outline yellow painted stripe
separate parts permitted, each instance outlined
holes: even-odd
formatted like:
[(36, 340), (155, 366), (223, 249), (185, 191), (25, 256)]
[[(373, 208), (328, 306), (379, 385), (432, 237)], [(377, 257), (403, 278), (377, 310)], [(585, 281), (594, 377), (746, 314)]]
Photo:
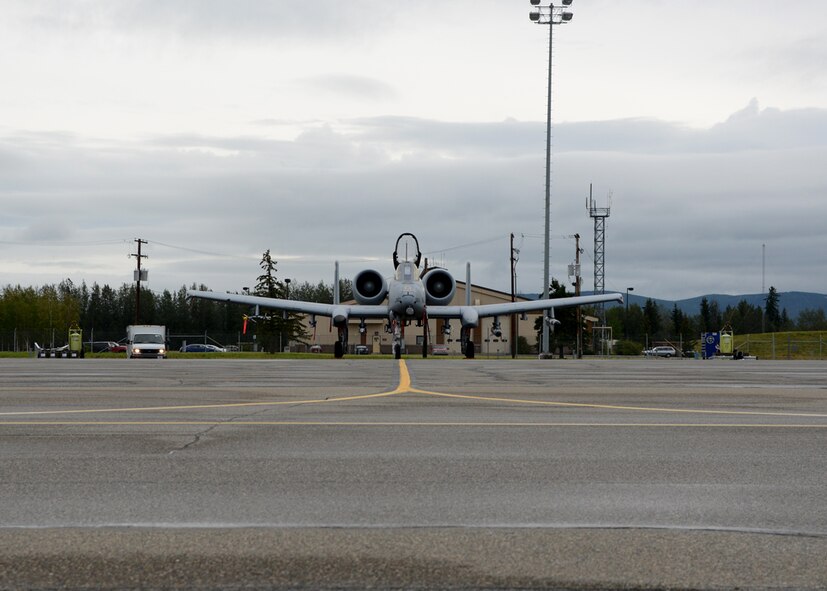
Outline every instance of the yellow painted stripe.
[[(491, 396), (452, 394), (413, 388), (410, 373), (404, 360), (399, 360), (399, 384), (394, 390), (378, 393), (320, 399), (259, 402), (116, 408), (65, 410), (1, 412), (0, 417), (135, 412), (193, 410), (335, 403), (386, 397), (398, 394), (411, 393), (447, 398), (527, 405), (668, 413), (749, 416), (817, 418), (826, 418), (827, 414), (813, 413), (797, 413), (664, 408), (565, 402), (542, 400), (532, 400)], [(507, 425), (569, 426), (612, 425), (604, 423), (511, 423)], [(106, 424), (145, 424), (149, 425), (168, 424), (215, 425), (221, 422), (151, 422), (119, 422)], [(398, 423), (402, 425), (475, 425), (475, 423)], [(1, 422), (6, 425), (19, 424), (85, 424), (79, 423)], [(251, 424), (271, 425), (302, 424), (289, 422), (264, 422)], [(358, 425), (393, 425), (397, 423), (342, 423)], [(735, 425), (693, 424), (688, 426), (754, 426), (737, 424)], [(653, 425), (648, 423), (632, 424), (622, 423), (614, 426), (636, 425), (645, 426)], [(821, 425), (790, 425), (794, 427), (821, 427)], [(502, 423), (480, 423), (480, 425), (497, 425)], [(337, 423), (306, 423), (311, 424), (329, 425)], [(784, 425), (766, 425), (780, 427)], [(683, 423), (674, 426), (685, 426)]]
[(409, 371), (405, 362), (402, 358), (399, 362), (399, 369), (400, 373), (399, 384), (397, 388), (393, 393), (405, 393), (411, 391), (411, 380)]
[(438, 397), (522, 404), (544, 406), (570, 407), (653, 412), (667, 413), (703, 414), (726, 415), (765, 416), (827, 418), (827, 414), (811, 413), (795, 413), (748, 411), (736, 411), (693, 409), (674, 409), (658, 407), (644, 407), (587, 403), (578, 403), (510, 398), (472, 395), (451, 394), (411, 388), (409, 392)]
[(20, 416), (66, 414), (81, 414), (127, 412), (150, 411), (190, 410), (197, 409), (214, 409), (248, 407), (258, 407), (288, 405), (299, 405), (333, 403), (349, 401), (385, 397), (397, 393), (396, 391), (382, 393), (332, 398), (304, 400), (274, 401), (266, 402), (234, 403), (168, 406), (91, 409), (65, 410), (35, 411), (2, 412), (0, 416)]
[(65, 410), (31, 411), (0, 412), (0, 416), (32, 416), (62, 414), (83, 414), (152, 411), (168, 411), (252, 407), (333, 403), (384, 397), (409, 392), (411, 384), (410, 375), (404, 360), (399, 360), (399, 367), (400, 375), (398, 388), (390, 391), (372, 394), (320, 399), (239, 403), (204, 404), (200, 405), (186, 405), (143, 407)]

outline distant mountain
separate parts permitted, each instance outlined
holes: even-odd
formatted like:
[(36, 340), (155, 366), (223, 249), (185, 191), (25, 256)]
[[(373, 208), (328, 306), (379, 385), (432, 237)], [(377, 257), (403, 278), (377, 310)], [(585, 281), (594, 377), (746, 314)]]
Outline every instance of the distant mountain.
[[(648, 299), (652, 299), (655, 303), (669, 312), (676, 305), (684, 313), (693, 316), (700, 314), (700, 303), (704, 297), (711, 303), (716, 300), (721, 313), (729, 306), (736, 307), (741, 300), (746, 300), (749, 304), (763, 308), (765, 304), (766, 294), (729, 295), (725, 294), (709, 294), (675, 301), (648, 297), (630, 292), (628, 303), (643, 307)], [(823, 309), (827, 314), (827, 295), (818, 293), (792, 291), (790, 292), (779, 292), (779, 310), (786, 309), (789, 317), (795, 320), (803, 309)], [(531, 299), (538, 299), (541, 294), (520, 294), (524, 297)], [(616, 303), (608, 303), (607, 307), (621, 305)], [(589, 295), (594, 292), (584, 292), (583, 295)]]
[[(741, 295), (709, 294), (676, 301), (662, 300), (654, 300), (661, 306), (670, 311), (675, 304), (683, 312), (690, 315), (696, 315), (700, 313), (701, 301), (705, 296), (710, 303), (716, 301), (721, 312), (728, 306), (736, 307), (741, 300), (745, 300), (750, 304), (761, 308), (765, 306), (766, 294), (747, 294)], [(779, 292), (779, 310), (787, 309), (788, 316), (795, 320), (803, 309), (823, 309), (827, 314), (827, 295), (823, 294), (806, 292)], [(630, 304), (635, 303), (641, 306), (645, 305), (646, 296), (637, 297), (630, 293)]]

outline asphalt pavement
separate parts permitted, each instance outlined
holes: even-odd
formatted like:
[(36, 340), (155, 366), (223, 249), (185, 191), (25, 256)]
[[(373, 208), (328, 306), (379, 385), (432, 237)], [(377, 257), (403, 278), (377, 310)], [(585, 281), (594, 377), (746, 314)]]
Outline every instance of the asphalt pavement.
[(182, 359), (178, 360), (2, 359), (0, 369), (0, 589), (115, 588), (394, 588), (720, 589), (725, 588), (821, 589), (827, 587), (827, 368), (824, 362), (714, 361), (663, 359), (588, 360), (320, 359), (305, 360)]

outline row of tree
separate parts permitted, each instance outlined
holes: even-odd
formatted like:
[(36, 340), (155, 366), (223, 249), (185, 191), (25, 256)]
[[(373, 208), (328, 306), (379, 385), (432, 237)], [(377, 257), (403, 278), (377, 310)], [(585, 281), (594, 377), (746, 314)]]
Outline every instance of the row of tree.
[[(84, 330), (84, 340), (123, 340), (127, 324), (164, 324), (171, 335), (190, 336), (208, 334), (221, 343), (235, 342), (250, 307), (235, 304), (187, 298), (185, 285), (173, 293), (168, 290), (158, 293), (141, 288), (140, 309), (136, 314), (136, 291), (132, 284), (124, 284), (115, 290), (107, 285), (77, 285), (68, 278), (59, 284), (40, 287), (7, 286), (0, 291), (0, 350), (30, 348), (34, 342), (64, 344), (69, 327), (76, 325)], [(804, 310), (794, 322), (779, 305), (779, 295), (771, 286), (763, 309), (744, 300), (737, 305), (719, 309), (717, 302), (702, 299), (698, 315), (687, 315), (675, 306), (670, 310), (664, 309), (649, 298), (642, 307), (636, 304), (609, 308), (606, 312), (606, 323), (613, 328), (613, 338), (642, 343), (666, 340), (690, 343), (703, 332), (719, 330), (728, 324), (737, 334), (795, 330), (827, 330), (824, 309)], [(267, 250), (263, 255), (253, 295), (327, 303), (333, 303), (333, 285), (321, 281), (314, 284), (277, 279), (277, 264)], [(259, 345), (269, 351), (276, 351), (281, 343), (305, 339), (303, 325), (295, 315), (270, 314), (252, 320), (258, 323), (256, 331)], [(575, 341), (576, 321), (574, 308), (560, 308), (556, 318), (562, 322), (554, 332), (552, 347), (568, 346)], [(569, 297), (565, 285), (553, 280), (550, 290), (551, 297)], [(352, 299), (352, 283), (343, 279), (340, 283), (341, 301)], [(191, 289), (208, 290), (206, 286), (192, 284)], [(597, 315), (595, 310), (586, 310), (586, 314)]]
[[(186, 285), (174, 292), (167, 290), (157, 293), (141, 287), (140, 310), (136, 312), (136, 287), (132, 284), (123, 284), (118, 289), (95, 283), (90, 287), (85, 283), (78, 285), (67, 279), (56, 285), (37, 287), (7, 286), (0, 289), (0, 350), (30, 349), (34, 343), (65, 345), (70, 327), (77, 326), (83, 330), (84, 341), (121, 341), (125, 336), (125, 326), (136, 323), (166, 325), (169, 334), (183, 338), (209, 334), (213, 339), (226, 343), (235, 342), (243, 326), (243, 317), (250, 313), (250, 308), (242, 305), (188, 298)], [(316, 284), (277, 280), (275, 263), (267, 250), (262, 257), (261, 272), (252, 295), (333, 303), (333, 286), (320, 281)], [(261, 325), (256, 332), (259, 346), (274, 352), (280, 343), (303, 338), (301, 324), (294, 315), (276, 314), (253, 319)], [(340, 297), (344, 300), (353, 297), (350, 280), (342, 280), (340, 284)], [(189, 289), (208, 290), (208, 286), (192, 284)]]
[(703, 298), (700, 304), (699, 314), (693, 315), (686, 314), (675, 305), (671, 310), (664, 309), (649, 298), (642, 307), (636, 304), (625, 307), (618, 306), (607, 311), (607, 323), (612, 326), (615, 333), (625, 339), (639, 342), (661, 340), (682, 340), (686, 343), (698, 338), (701, 333), (717, 331), (728, 325), (737, 334), (750, 334), (800, 330), (804, 331), (827, 330), (827, 320), (823, 309), (804, 309), (795, 320), (789, 317), (786, 308), (781, 308), (779, 295), (775, 287), (770, 287), (763, 308), (749, 303), (744, 298), (736, 305), (721, 310), (716, 302)]
[[(687, 314), (674, 305), (670, 311), (648, 298), (643, 306), (635, 304), (607, 308), (605, 315), (606, 325), (611, 327), (614, 339), (630, 342), (632, 349), (641, 349), (644, 345), (660, 341), (683, 342), (688, 348), (698, 339), (701, 333), (717, 331), (729, 326), (736, 334), (750, 334), (796, 330), (807, 331), (827, 330), (827, 318), (823, 309), (808, 309), (801, 312), (795, 321), (790, 318), (785, 308), (780, 308), (780, 298), (776, 289), (770, 286), (763, 309), (742, 299), (736, 306), (728, 306), (721, 311), (717, 302), (702, 298), (698, 315)], [(556, 311), (556, 319), (561, 321), (551, 338), (551, 348), (556, 351), (562, 346), (571, 347), (576, 338), (575, 309), (563, 308)], [(550, 289), (551, 297), (566, 297), (571, 295), (557, 280), (553, 280)], [(582, 309), (587, 315), (599, 316), (597, 309)], [(541, 319), (536, 326), (539, 339)], [(590, 335), (585, 334), (585, 340), (588, 347)]]

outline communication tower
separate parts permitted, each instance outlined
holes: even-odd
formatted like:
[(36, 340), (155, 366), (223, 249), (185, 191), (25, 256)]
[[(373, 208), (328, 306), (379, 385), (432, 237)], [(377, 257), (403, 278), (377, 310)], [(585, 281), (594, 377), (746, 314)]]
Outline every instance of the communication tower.
[[(594, 294), (605, 294), (605, 229), (606, 219), (610, 216), (611, 198), (611, 191), (607, 197), (607, 207), (597, 207), (592, 194), (592, 184), (590, 184), (590, 192), (587, 206), (590, 216), (594, 221)], [(603, 304), (599, 304), (600, 316), (605, 325), (605, 310)]]

